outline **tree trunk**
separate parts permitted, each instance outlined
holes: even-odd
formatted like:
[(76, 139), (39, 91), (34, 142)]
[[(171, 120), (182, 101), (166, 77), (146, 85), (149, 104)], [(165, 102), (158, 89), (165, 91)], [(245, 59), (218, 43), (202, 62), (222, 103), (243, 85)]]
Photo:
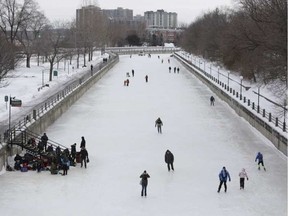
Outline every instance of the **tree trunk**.
[(30, 68), (30, 64), (31, 54), (26, 54), (26, 67), (29, 68)]

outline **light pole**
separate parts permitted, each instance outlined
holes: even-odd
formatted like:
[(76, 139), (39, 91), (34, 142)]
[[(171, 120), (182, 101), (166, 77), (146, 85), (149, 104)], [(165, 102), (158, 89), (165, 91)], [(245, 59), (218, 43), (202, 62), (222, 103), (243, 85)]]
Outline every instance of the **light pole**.
[(212, 71), (211, 64), (210, 65), (210, 77), (212, 75)]
[(220, 67), (218, 66), (217, 76), (218, 82), (219, 84), (219, 73)]
[(240, 76), (240, 100), (242, 100), (242, 86), (243, 76)]
[(229, 81), (230, 77), (229, 79), (230, 71), (227, 71), (228, 77), (227, 75), (228, 81), (227, 86), (229, 91)]
[(258, 88), (258, 98), (257, 111), (259, 114), (260, 101), (260, 85)]

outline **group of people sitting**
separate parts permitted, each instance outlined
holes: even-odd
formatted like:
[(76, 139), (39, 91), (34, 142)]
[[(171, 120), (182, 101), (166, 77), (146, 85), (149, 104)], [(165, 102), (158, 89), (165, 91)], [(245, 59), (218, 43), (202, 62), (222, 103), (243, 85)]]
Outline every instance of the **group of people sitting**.
[[(36, 143), (34, 138), (30, 138), (26, 144), (34, 146), (38, 149), (33, 150), (37, 152), (42, 154), (35, 156), (27, 152), (21, 157), (18, 153), (14, 158), (14, 168), (12, 164), (7, 166), (6, 170), (8, 171), (19, 170), (23, 172), (30, 170), (34, 170), (39, 172), (44, 171), (49, 171), (53, 174), (58, 174), (67, 175), (70, 166), (76, 166), (76, 162), (81, 163), (81, 167), (85, 166), (86, 169), (88, 161), (89, 163), (88, 152), (85, 147), (85, 140), (82, 136), (81, 147), (80, 153), (76, 151), (76, 142), (71, 147), (71, 151), (67, 148), (63, 150), (58, 146), (54, 149), (52, 145), (50, 145), (46, 148), (48, 141), (48, 136), (44, 133), (39, 142), (43, 144), (43, 149), (35, 146), (35, 142)], [(45, 135), (47, 138), (42, 139)], [(47, 154), (43, 154), (44, 151)]]

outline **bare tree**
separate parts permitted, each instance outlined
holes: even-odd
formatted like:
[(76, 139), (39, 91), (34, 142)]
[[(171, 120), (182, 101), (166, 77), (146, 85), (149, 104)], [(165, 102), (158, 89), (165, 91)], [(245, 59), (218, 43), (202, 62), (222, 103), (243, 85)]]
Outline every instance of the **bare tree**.
[(11, 50), (11, 44), (7, 42), (2, 34), (0, 32), (0, 81), (1, 81), (5, 78), (7, 74), (13, 67), (12, 67), (15, 62), (14, 60), (13, 62), (14, 54)]
[(47, 19), (42, 12), (36, 11), (34, 11), (32, 17), (31, 15), (31, 19), (25, 21), (20, 25), (19, 32), (17, 36), (18, 41), (22, 44), (22, 49), (26, 57), (26, 67), (30, 68), (30, 59), (32, 55), (32, 54), (37, 53), (37, 49), (39, 49), (39, 37), (41, 37), (41, 32), (46, 25), (48, 24), (48, 20)]
[(63, 46), (65, 39), (65, 33), (67, 30), (67, 25), (62, 23), (55, 23), (53, 26), (51, 25), (45, 27), (42, 32), (41, 36), (44, 47), (43, 52), (48, 61), (49, 61), (50, 65), (49, 81), (52, 81), (53, 77), (53, 73), (54, 65), (55, 64), (65, 57), (65, 49), (64, 51)]
[[(18, 0), (19, 1), (13, 0), (1, 0), (0, 3), (0, 28), (1, 32), (5, 35), (5, 39), (11, 44), (11, 49), (15, 54), (16, 48), (16, 37), (19, 31), (21, 25), (31, 19), (33, 13), (37, 8), (37, 4), (32, 0), (26, 0), (22, 1)], [(14, 67), (12, 63), (13, 69)]]

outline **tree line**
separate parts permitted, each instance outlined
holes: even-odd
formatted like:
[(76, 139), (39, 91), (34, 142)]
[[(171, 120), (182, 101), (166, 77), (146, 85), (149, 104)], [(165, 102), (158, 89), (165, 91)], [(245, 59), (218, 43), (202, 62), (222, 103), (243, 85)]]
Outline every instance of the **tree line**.
[(86, 66), (87, 62), (92, 60), (95, 49), (100, 49), (106, 46), (121, 46), (127, 44), (140, 45), (140, 37), (144, 35), (145, 26), (138, 25), (136, 29), (132, 29), (125, 23), (114, 23), (110, 21), (103, 14), (99, 13), (93, 20), (89, 20), (85, 25), (80, 27), (76, 25), (76, 20), (72, 20), (68, 22), (55, 21), (51, 23), (40, 9), (36, 1), (32, 0), (0, 0), (0, 81), (4, 79), (8, 74), (8, 72), (12, 70), (24, 59), (26, 60), (26, 67), (30, 68), (30, 61), (32, 56), (37, 56), (38, 66), (42, 63), (49, 62), (50, 66), (50, 71), (49, 82), (53, 77), (53, 66), (62, 59), (64, 58), (71, 62), (73, 56), (76, 56), (77, 68), (80, 67), (79, 62), (80, 56), (84, 57), (84, 66)]
[(197, 18), (196, 21), (190, 24), (184, 33), (181, 42), (181, 46), (188, 52), (198, 56), (201, 56), (212, 61), (215, 61), (224, 66), (228, 69), (238, 71), (245, 78), (255, 82), (261, 82), (265, 84), (277, 81), (282, 83), (284, 88), (279, 90), (282, 95), (286, 94), (287, 88), (287, 0), (236, 0), (235, 5), (235, 9), (216, 9), (206, 13), (202, 16)]

